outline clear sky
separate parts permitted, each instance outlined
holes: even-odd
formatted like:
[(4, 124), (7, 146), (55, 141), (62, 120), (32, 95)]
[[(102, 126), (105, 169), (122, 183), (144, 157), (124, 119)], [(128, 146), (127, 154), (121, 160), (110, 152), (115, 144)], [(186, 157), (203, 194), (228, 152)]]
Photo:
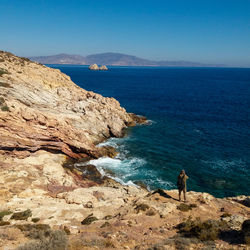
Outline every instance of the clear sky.
[(0, 40), (0, 49), (12, 52), (21, 56), (51, 55), (61, 53), (86, 55), (95, 53), (112, 52), (117, 52), (129, 54), (149, 59), (162, 60), (185, 60), (209, 63), (222, 63), (239, 66), (250, 65), (250, 0), (131, 0), (28, 0), (0, 0), (0, 21), (1, 25)]

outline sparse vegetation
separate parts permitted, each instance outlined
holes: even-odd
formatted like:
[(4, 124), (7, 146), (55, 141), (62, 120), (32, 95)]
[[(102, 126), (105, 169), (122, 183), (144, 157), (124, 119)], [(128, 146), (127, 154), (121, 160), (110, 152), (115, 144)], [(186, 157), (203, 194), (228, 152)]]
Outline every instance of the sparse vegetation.
[(7, 112), (11, 111), (10, 110), (8, 106), (7, 105), (3, 105), (2, 107), (1, 105), (1, 110)]
[(194, 237), (199, 239), (200, 240), (204, 241), (213, 240), (211, 241), (218, 239), (222, 231), (228, 230), (228, 226), (226, 222), (223, 221), (209, 220), (203, 222), (199, 219), (201, 218), (195, 218), (197, 219), (193, 220), (189, 217), (188, 220), (177, 225), (177, 228), (182, 235), (186, 237)]
[(0, 87), (11, 88), (11, 85), (8, 83), (4, 82), (0, 82)]
[(195, 204), (189, 204), (181, 203), (178, 207), (177, 205), (177, 209), (183, 212), (185, 212), (191, 210), (193, 209), (191, 208), (195, 208), (198, 206)]
[(153, 209), (149, 209), (146, 213), (147, 216), (152, 216), (156, 215), (156, 213)]
[(32, 218), (32, 220), (31, 218), (32, 222), (36, 223), (41, 219), (39, 218)]
[(105, 227), (110, 226), (110, 223), (106, 221), (106, 222), (101, 225), (100, 228), (104, 228)]
[(23, 61), (30, 62), (32, 61), (28, 58), (24, 57), (20, 57), (20, 59)]
[(45, 231), (50, 229), (50, 226), (46, 224), (22, 224), (20, 225), (16, 225), (17, 228), (23, 232), (29, 232), (33, 230), (38, 231)]
[(5, 74), (10, 74), (8, 71), (2, 68), (0, 68), (0, 76), (4, 75)]
[(8, 221), (0, 221), (0, 226), (10, 225), (10, 222)]
[(224, 213), (219, 217), (224, 218), (232, 216), (232, 214), (225, 212), (227, 213)]
[[(0, 222), (2, 220), (5, 215), (8, 215), (13, 213), (9, 210), (4, 210), (0, 212)], [(1, 99), (0, 101), (1, 103)]]
[(97, 219), (97, 218), (92, 215), (94, 214), (91, 214), (87, 216), (81, 223), (81, 224), (85, 225), (89, 225), (93, 222), (99, 219)]
[(11, 219), (18, 220), (26, 220), (33, 215), (32, 214), (32, 213), (30, 209), (28, 209), (26, 210), (21, 212), (13, 213), (13, 216), (12, 214)]
[[(4, 103), (5, 101), (3, 97), (0, 97), (0, 105)], [(0, 211), (0, 213), (1, 213), (1, 212)]]
[(113, 216), (112, 215), (108, 215), (104, 217), (105, 220), (109, 220), (113, 218)]
[[(10, 110), (6, 103), (5, 104), (5, 99), (2, 97), (0, 97), (0, 109), (3, 111), (10, 111)], [(0, 218), (1, 216), (1, 211), (0, 213)]]
[(144, 203), (137, 205), (135, 209), (137, 212), (138, 213), (141, 211), (145, 211), (150, 208), (149, 207), (147, 204), (142, 204)]
[(65, 233), (68, 235), (72, 234), (71, 233), (68, 227), (67, 226), (63, 226), (65, 227), (63, 228)]
[(20, 230), (24, 232), (26, 236), (34, 240), (30, 242), (29, 242), (18, 248), (16, 249), (21, 250), (31, 250), (35, 249), (40, 250), (44, 249), (63, 250), (68, 248), (68, 239), (64, 231), (60, 230), (51, 230), (49, 225), (43, 224), (26, 224), (24, 225), (19, 225), (17, 226)]

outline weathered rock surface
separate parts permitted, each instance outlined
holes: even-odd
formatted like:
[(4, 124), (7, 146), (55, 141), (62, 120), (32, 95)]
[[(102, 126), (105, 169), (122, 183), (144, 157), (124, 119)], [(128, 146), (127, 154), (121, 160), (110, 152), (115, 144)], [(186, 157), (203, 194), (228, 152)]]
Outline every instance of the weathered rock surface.
[(46, 67), (22, 58), (17, 57), (9, 53), (0, 52), (0, 96), (1, 100), (0, 119), (0, 150), (25, 157), (28, 153), (43, 149), (53, 152), (62, 152), (68, 156), (76, 158), (82, 156), (96, 154), (96, 144), (112, 136), (119, 137), (123, 135), (123, 129), (133, 123), (134, 117), (126, 112), (114, 98), (105, 98), (98, 94), (86, 91), (74, 84), (67, 75), (63, 74), (59, 70)]

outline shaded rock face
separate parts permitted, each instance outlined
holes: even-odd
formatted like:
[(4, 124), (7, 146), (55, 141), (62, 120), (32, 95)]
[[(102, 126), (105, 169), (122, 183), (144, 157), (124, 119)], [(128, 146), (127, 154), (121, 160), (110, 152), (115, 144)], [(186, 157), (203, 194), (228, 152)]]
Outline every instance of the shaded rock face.
[(70, 77), (60, 72), (60, 70), (49, 68), (43, 65), (33, 62), (28, 59), (17, 57), (9, 53), (0, 51), (0, 98), (1, 102), (0, 117), (0, 151), (9, 153), (24, 157), (31, 153), (41, 149), (53, 152), (62, 152), (67, 155), (74, 158), (78, 158), (90, 155), (96, 155), (99, 149), (95, 147), (96, 144), (112, 136), (119, 137), (123, 135), (123, 129), (129, 125), (133, 125), (134, 117), (126, 112), (114, 98), (105, 98), (98, 94), (93, 93), (80, 88), (71, 81)]

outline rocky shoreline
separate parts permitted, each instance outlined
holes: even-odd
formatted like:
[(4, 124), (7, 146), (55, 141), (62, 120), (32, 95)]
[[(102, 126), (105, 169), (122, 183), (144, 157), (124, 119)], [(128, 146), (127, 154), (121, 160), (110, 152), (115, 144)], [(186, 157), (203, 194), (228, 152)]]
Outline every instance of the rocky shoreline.
[(150, 192), (142, 188), (131, 186), (124, 186), (107, 177), (102, 177), (93, 164), (75, 168), (75, 163), (80, 160), (85, 162), (104, 156), (114, 157), (116, 153), (112, 147), (96, 147), (97, 144), (111, 137), (123, 137), (125, 127), (147, 122), (145, 118), (129, 113), (113, 98), (105, 98), (100, 95), (82, 89), (73, 83), (69, 77), (59, 71), (6, 52), (0, 52), (0, 220), (0, 249), (132, 249), (247, 249), (250, 239), (249, 229), (250, 205), (250, 197), (238, 197), (219, 199), (205, 193), (188, 192), (188, 203), (181, 203), (177, 200), (178, 194), (177, 190), (157, 190)]

